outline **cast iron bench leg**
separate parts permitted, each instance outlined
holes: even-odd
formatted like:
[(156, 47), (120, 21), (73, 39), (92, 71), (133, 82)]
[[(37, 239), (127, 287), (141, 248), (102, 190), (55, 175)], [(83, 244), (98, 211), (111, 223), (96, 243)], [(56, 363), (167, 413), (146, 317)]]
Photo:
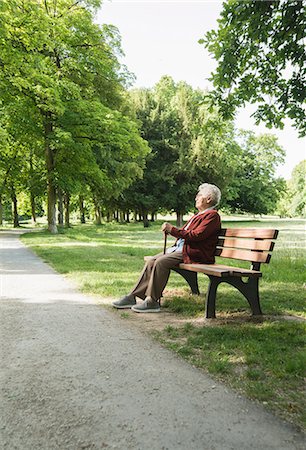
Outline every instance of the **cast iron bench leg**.
[(215, 312), (216, 294), (217, 288), (219, 284), (222, 280), (220, 278), (212, 276), (209, 276), (209, 284), (206, 297), (205, 317), (208, 318), (214, 318), (216, 317)]
[[(208, 274), (209, 280), (209, 284), (206, 296), (205, 315), (206, 318), (215, 318), (216, 296), (218, 285), (223, 282), (226, 282), (239, 290), (247, 300), (250, 306), (253, 315), (262, 315), (259, 298), (259, 278), (250, 278), (245, 283), (240, 277), (216, 277)], [(189, 285), (193, 294), (198, 295), (200, 294), (198, 285), (197, 272), (194, 272), (177, 268), (173, 268), (173, 270), (180, 274), (185, 279)]]
[(250, 306), (253, 315), (262, 315), (260, 304), (259, 295), (259, 278), (250, 278), (245, 282), (240, 278), (230, 277), (221, 279), (225, 282), (237, 288), (244, 296), (247, 300)]
[(220, 283), (225, 282), (233, 286), (239, 290), (244, 296), (247, 300), (250, 306), (253, 315), (262, 315), (259, 298), (259, 278), (249, 278), (247, 282), (244, 282), (241, 278), (229, 277), (224, 277), (220, 278), (212, 276), (209, 276), (210, 281), (209, 283), (206, 300), (206, 307), (205, 318), (215, 318), (215, 312), (216, 296), (217, 288)]

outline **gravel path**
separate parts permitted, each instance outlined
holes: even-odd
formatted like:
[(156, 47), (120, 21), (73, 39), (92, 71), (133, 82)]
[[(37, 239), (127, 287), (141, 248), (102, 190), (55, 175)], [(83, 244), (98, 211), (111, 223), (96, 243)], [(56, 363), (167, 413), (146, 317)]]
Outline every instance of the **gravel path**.
[(20, 449), (24, 450), (133, 449), (138, 450), (185, 449), (222, 450), (275, 449), (279, 450), (302, 449), (306, 447), (305, 437), (292, 427), (246, 399), (240, 397), (145, 336), (110, 312), (97, 305), (93, 299), (77, 292), (70, 283), (23, 246), (15, 232), (0, 232), (0, 388), (0, 448), (5, 450)]

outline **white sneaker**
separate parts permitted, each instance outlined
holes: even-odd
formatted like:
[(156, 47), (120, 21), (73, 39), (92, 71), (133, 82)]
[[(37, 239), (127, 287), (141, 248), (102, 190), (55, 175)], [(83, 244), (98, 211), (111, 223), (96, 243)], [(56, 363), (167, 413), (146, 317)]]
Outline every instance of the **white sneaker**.
[(146, 297), (146, 298), (142, 303), (132, 306), (132, 311), (140, 313), (155, 313), (160, 312), (160, 303), (156, 301), (152, 300), (152, 298), (150, 297)]
[(136, 305), (136, 300), (134, 296), (132, 295), (127, 295), (116, 301), (112, 302), (112, 306), (115, 308), (120, 309), (129, 309), (134, 305)]

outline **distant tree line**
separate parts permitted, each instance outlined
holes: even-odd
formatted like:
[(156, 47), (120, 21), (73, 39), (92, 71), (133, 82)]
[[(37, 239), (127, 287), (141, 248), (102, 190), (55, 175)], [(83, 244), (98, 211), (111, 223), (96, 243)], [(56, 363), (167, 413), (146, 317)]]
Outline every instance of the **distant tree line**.
[(294, 217), (298, 216), (302, 217), (306, 217), (306, 160), (303, 160), (295, 166), (292, 172), (290, 180), (288, 180), (285, 191), (278, 202), (276, 212), (282, 217)]
[(256, 136), (251, 131), (236, 131), (232, 122), (221, 117), (217, 109), (208, 106), (208, 93), (193, 89), (184, 82), (176, 83), (166, 75), (151, 89), (128, 90), (132, 75), (117, 61), (121, 51), (119, 31), (113, 26), (99, 26), (94, 23), (94, 13), (100, 5), (100, 0), (60, 0), (56, 2), (35, 0), (2, 0), (0, 9), (0, 225), (11, 209), (14, 226), (18, 227), (21, 214), (31, 218), (47, 214), (49, 231), (56, 234), (58, 226), (70, 226), (70, 212), (78, 211), (79, 220), (84, 223), (88, 217), (98, 224), (105, 220), (129, 221), (132, 213), (135, 220), (143, 220), (145, 225), (160, 212), (175, 212), (179, 224), (183, 215), (193, 208), (195, 190), (201, 182), (211, 182), (217, 184), (223, 192), (223, 207), (231, 211), (244, 211), (256, 214), (264, 214), (274, 211), (278, 200), (285, 188), (285, 181), (275, 177), (276, 166), (284, 159), (284, 152), (273, 135)]

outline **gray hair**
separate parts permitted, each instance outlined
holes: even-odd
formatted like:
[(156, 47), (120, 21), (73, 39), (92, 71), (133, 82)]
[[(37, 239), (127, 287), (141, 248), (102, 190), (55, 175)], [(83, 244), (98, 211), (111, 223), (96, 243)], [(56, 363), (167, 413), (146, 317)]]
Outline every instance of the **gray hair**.
[(219, 188), (212, 184), (204, 183), (199, 186), (198, 191), (199, 194), (205, 196), (209, 195), (211, 197), (212, 205), (210, 206), (214, 206), (218, 205), (221, 199), (221, 192)]

